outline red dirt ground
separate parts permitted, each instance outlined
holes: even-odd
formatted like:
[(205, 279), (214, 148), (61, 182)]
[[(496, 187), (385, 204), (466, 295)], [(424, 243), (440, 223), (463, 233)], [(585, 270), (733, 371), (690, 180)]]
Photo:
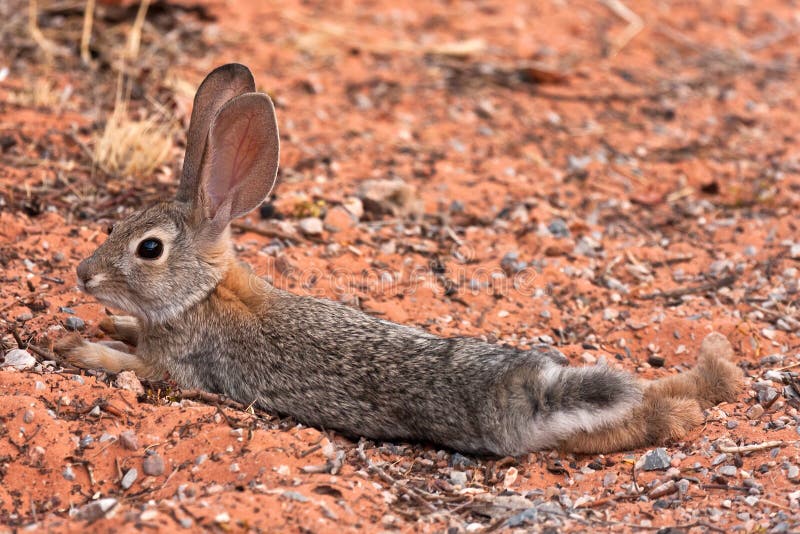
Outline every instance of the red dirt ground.
[[(0, 108), (0, 315), (5, 349), (31, 344), (41, 362), (29, 371), (0, 371), (0, 532), (21, 527), (58, 532), (168, 530), (341, 532), (375, 530), (478, 532), (516, 528), (540, 531), (785, 532), (800, 530), (797, 365), (800, 170), (798, 64), (800, 57), (800, 17), (792, 1), (730, 2), (628, 2), (645, 27), (628, 42), (617, 1), (451, 2), (289, 2), (157, 2), (149, 10), (140, 52), (128, 65), (131, 116), (163, 112), (179, 124), (173, 158), (152, 175), (136, 178), (106, 174), (88, 155), (112, 110), (120, 55), (139, 3), (106, 1), (97, 7), (91, 66), (82, 66), (77, 52), (84, 9), (40, 1), (39, 26), (55, 52), (49, 57), (27, 32), (27, 1), (1, 7)], [(64, 334), (69, 309), (86, 323), (83, 336), (101, 338), (97, 324), (106, 311), (75, 288), (74, 267), (103, 240), (107, 226), (130, 210), (173, 192), (193, 89), (212, 67), (231, 60), (246, 63), (276, 104), (282, 139), (281, 179), (269, 221), (254, 213), (235, 237), (242, 258), (282, 287), (345, 301), (377, 315), (446, 335), (471, 335), (520, 346), (544, 341), (556, 344), (576, 366), (604, 359), (644, 378), (665, 376), (690, 366), (703, 335), (716, 329), (733, 341), (748, 384), (737, 402), (716, 407), (685, 442), (666, 444), (671, 469), (646, 472), (641, 463), (648, 449), (597, 457), (539, 453), (520, 458), (465, 458), (421, 444), (354, 443), (333, 434), (148, 386), (143, 396), (119, 388), (103, 372), (69, 370), (45, 361), (51, 342)], [(356, 221), (344, 212), (364, 180), (398, 178), (413, 188), (416, 206), (395, 215), (367, 214)], [(327, 223), (322, 235), (301, 237), (296, 228), (304, 216), (321, 216)], [(143, 463), (153, 452), (164, 461), (163, 474), (145, 475)], [(126, 490), (121, 481), (132, 467), (139, 475)], [(137, 447), (123, 447), (122, 432), (133, 433)], [(515, 252), (521, 273), (508, 267)]]

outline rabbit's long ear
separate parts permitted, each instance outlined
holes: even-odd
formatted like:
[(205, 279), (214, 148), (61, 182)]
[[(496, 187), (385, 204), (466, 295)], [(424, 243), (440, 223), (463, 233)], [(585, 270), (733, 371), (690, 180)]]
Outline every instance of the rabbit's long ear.
[(176, 197), (178, 201), (190, 201), (196, 196), (199, 177), (199, 172), (207, 137), (212, 120), (225, 103), (237, 96), (255, 91), (255, 83), (251, 72), (245, 65), (233, 63), (221, 66), (209, 73), (201, 84), (195, 96), (187, 139), (187, 145), (182, 174)]
[(211, 123), (200, 171), (200, 185), (196, 199), (195, 208), (202, 219), (210, 222), (214, 232), (221, 232), (234, 218), (244, 215), (258, 206), (271, 191), (275, 183), (279, 159), (279, 137), (273, 104), (267, 95), (259, 93), (249, 93), (233, 98), (221, 108)]

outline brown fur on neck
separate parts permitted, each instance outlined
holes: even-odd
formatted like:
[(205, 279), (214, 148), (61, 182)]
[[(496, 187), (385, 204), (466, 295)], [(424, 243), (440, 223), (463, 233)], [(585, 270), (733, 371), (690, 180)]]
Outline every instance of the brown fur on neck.
[(255, 314), (264, 306), (272, 288), (268, 283), (253, 273), (251, 268), (248, 264), (231, 259), (223, 278), (214, 291), (213, 295), (228, 306), (240, 307), (245, 310)]

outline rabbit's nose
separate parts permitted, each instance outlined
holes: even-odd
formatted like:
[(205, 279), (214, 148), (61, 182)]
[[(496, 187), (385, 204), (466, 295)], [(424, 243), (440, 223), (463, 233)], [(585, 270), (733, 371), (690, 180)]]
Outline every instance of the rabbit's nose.
[(81, 286), (85, 287), (88, 282), (92, 279), (92, 275), (90, 265), (90, 258), (87, 258), (80, 263), (76, 269), (77, 277)]

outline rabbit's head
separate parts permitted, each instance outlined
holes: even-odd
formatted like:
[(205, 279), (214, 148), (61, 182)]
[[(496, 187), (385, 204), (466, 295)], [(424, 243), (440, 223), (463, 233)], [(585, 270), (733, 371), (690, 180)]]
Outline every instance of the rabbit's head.
[(275, 183), (279, 157), (279, 138), (273, 106), (268, 96), (256, 92), (252, 75), (246, 67), (235, 63), (218, 68), (209, 74), (199, 88), (194, 100), (181, 181), (174, 201), (160, 203), (133, 214), (115, 225), (105, 242), (77, 268), (79, 287), (100, 301), (150, 322), (162, 322), (179, 314), (208, 295), (221, 279), (232, 257), (229, 230), (229, 221), (247, 213), (259, 205), (270, 192)]

